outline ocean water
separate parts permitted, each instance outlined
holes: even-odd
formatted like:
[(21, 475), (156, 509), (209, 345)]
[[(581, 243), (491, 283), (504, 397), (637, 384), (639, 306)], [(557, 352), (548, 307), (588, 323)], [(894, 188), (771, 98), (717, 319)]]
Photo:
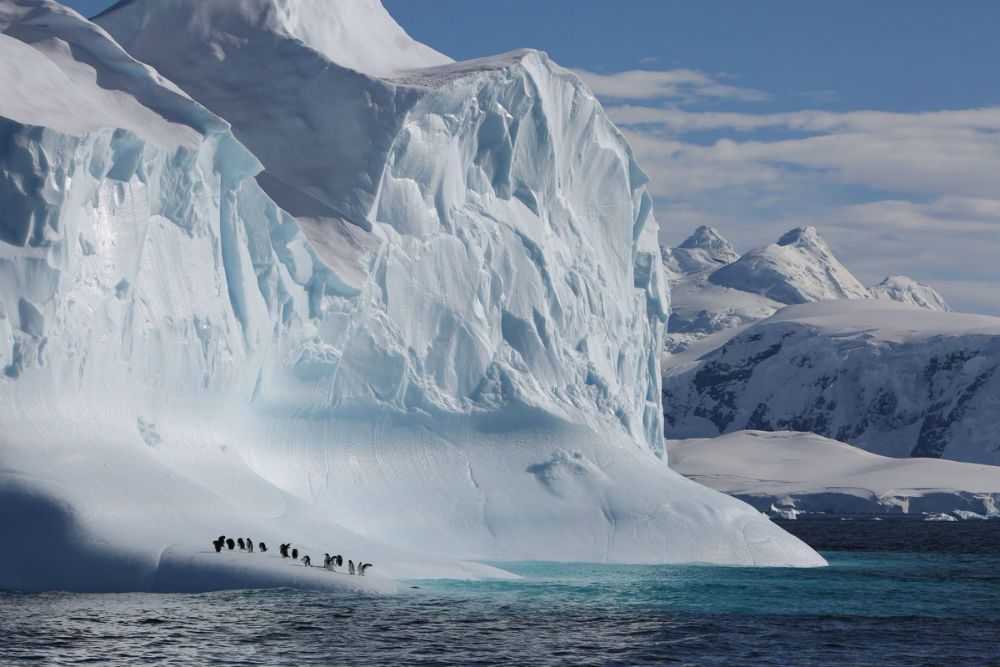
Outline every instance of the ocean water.
[(746, 665), (866, 665), (1000, 664), (1000, 643), (995, 623), (1000, 613), (1000, 521), (958, 523), (801, 521), (784, 525), (817, 542), (832, 566), (815, 570), (697, 566), (626, 566), (550, 563), (503, 563), (524, 578), (513, 581), (410, 581), (400, 594), (374, 597), (287, 590), (233, 591), (186, 595), (121, 594), (105, 595), (0, 593), (0, 664), (421, 665), (626, 665), (651, 664)]

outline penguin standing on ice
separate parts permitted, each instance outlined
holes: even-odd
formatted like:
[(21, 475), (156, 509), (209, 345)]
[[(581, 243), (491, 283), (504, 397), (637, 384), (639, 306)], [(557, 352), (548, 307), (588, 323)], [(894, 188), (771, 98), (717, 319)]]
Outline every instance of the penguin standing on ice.
[(365, 576), (366, 570), (373, 565), (370, 563), (365, 563), (360, 565), (359, 564), (358, 573), (361, 576)]
[(267, 552), (267, 548), (265, 543), (264, 542), (260, 542), (259, 544), (259, 548), (262, 553), (266, 553)]
[(284, 559), (288, 557), (288, 549), (290, 545), (288, 544), (281, 544), (279, 547), (279, 551), (281, 555)]
[(294, 559), (298, 559), (298, 552), (297, 548), (293, 548), (295, 549), (292, 549), (292, 558)]
[(237, 541), (238, 546), (241, 551), (245, 551), (245, 543), (243, 539), (244, 538), (238, 538)]
[(254, 551), (254, 545), (253, 541), (248, 538), (246, 540), (246, 546), (249, 553), (253, 553)]
[(329, 553), (325, 553), (324, 558), (324, 563), (323, 565), (324, 569), (328, 569), (328, 570), (332, 569), (331, 566), (331, 560), (332, 558)]
[(221, 552), (222, 548), (224, 544), (224, 536), (220, 536), (220, 538), (214, 541), (213, 540), (213, 545), (217, 553)]
[(347, 572), (351, 575), (355, 575), (356, 571), (355, 569), (355, 565), (353, 561), (349, 559), (348, 564), (349, 562), (349, 572)]
[(301, 560), (305, 568), (306, 567), (311, 567), (311, 559), (309, 555), (305, 555)]
[(228, 538), (226, 541), (227, 546), (230, 551), (234, 550), (235, 546), (235, 542), (232, 538)]

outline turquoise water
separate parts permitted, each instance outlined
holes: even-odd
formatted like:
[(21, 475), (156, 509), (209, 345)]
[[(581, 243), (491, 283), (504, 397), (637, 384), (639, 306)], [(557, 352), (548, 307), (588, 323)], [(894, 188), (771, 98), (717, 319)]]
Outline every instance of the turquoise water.
[[(983, 531), (1000, 536), (1000, 521), (973, 527), (928, 529), (926, 524), (891, 528), (898, 537), (912, 532), (910, 540), (895, 540), (896, 551), (826, 550), (829, 568), (783, 569), (694, 566), (618, 566), (548, 563), (503, 563), (523, 579), (490, 582), (408, 581), (400, 594), (374, 597), (297, 591), (229, 591), (192, 595), (0, 594), (0, 664), (105, 664), (398, 665), (581, 665), (684, 664), (725, 665), (847, 665), (1000, 664), (1000, 648), (995, 627), (1000, 613), (1000, 558)], [(839, 530), (856, 542), (858, 528), (822, 527), (827, 540)], [(877, 537), (886, 532), (875, 523), (862, 529)], [(940, 544), (940, 535), (957, 538)]]

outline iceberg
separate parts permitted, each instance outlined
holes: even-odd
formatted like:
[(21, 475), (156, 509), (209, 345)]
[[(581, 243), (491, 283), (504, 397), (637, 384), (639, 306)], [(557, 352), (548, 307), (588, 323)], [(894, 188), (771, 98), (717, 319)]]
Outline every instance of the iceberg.
[[(658, 358), (668, 306), (646, 180), (624, 139), (580, 80), (534, 50), (458, 64), (407, 38), (376, 1), (327, 3), (271, 0), (124, 2), (100, 17), (101, 28), (51, 0), (0, 3), (0, 107), (5, 145), (0, 155), (0, 369), (0, 486), (3, 542), (20, 546), (0, 554), (0, 589), (181, 590), (272, 585), (389, 590), (400, 577), (506, 575), (466, 559), (538, 559), (631, 562), (697, 561), (765, 565), (821, 565), (823, 558), (741, 502), (686, 480), (668, 468), (663, 447)], [(355, 578), (295, 567), (271, 555), (215, 554), (210, 541), (234, 531), (272, 545), (292, 541), (315, 560), (325, 551), (363, 556), (380, 576)]]

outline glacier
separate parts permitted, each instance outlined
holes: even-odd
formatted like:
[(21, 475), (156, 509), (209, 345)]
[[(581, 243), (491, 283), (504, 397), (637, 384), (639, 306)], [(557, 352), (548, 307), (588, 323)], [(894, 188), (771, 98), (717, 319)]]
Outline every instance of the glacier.
[[(183, 590), (272, 585), (390, 590), (401, 577), (507, 575), (467, 559), (535, 559), (640, 562), (696, 561), (767, 565), (821, 565), (821, 557), (743, 503), (681, 478), (667, 467), (663, 446), (658, 359), (668, 305), (646, 179), (624, 139), (580, 80), (534, 50), (458, 64), (407, 38), (377, 2), (353, 0), (325, 13), (326, 3), (278, 0), (123, 2), (100, 17), (101, 27), (50, 0), (6, 0), (0, 4), (0, 115), (5, 143), (0, 155), (0, 424), (0, 536), (19, 547), (0, 554), (0, 587), (30, 590)], [(365, 580), (212, 552), (210, 540), (233, 531), (275, 544), (292, 539), (303, 551), (356, 553), (377, 566)], [(214, 96), (170, 68), (171, 52), (201, 43), (190, 51)]]

